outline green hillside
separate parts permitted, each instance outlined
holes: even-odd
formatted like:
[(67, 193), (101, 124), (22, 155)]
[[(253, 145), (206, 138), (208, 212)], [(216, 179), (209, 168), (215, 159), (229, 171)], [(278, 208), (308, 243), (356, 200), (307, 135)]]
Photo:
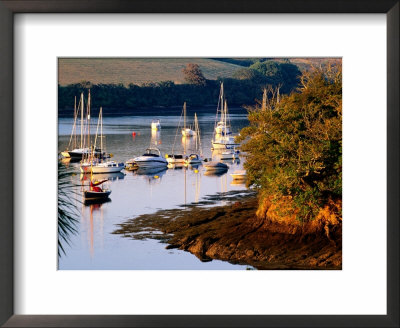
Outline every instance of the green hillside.
[(199, 65), (206, 79), (215, 79), (219, 76), (224, 78), (231, 77), (235, 71), (242, 67), (237, 65), (216, 60), (203, 58), (59, 58), (59, 85), (66, 85), (76, 83), (83, 81), (89, 81), (93, 84), (117, 84), (121, 83), (127, 86), (131, 83), (138, 85), (151, 82), (174, 81), (177, 85), (184, 82), (182, 70), (188, 63), (195, 63)]

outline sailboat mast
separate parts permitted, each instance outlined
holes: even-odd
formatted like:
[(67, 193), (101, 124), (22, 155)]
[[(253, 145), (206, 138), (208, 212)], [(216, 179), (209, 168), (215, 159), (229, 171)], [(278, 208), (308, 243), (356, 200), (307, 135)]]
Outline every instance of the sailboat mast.
[(74, 143), (73, 147), (75, 150), (76, 146), (76, 124), (77, 116), (76, 99), (76, 95), (74, 98), (74, 128), (73, 126), (74, 134)]
[(89, 90), (88, 97), (87, 112), (88, 128), (88, 141), (89, 149), (92, 149), (92, 147), (90, 135), (90, 113), (91, 99), (90, 88)]
[(194, 126), (195, 130), (196, 144), (196, 152), (198, 152), (198, 128), (197, 119), (197, 115), (195, 112), (195, 128)]
[(201, 143), (201, 139), (200, 132), (199, 123), (196, 115), (196, 126), (197, 132), (198, 144), (200, 155), (201, 156), (203, 156)]
[(101, 152), (103, 152), (103, 130), (102, 115), (102, 107), (100, 107), (100, 113), (101, 121), (100, 119), (101, 133), (101, 145), (100, 149), (101, 147)]
[(227, 132), (227, 117), (226, 113), (227, 109), (227, 102), (225, 99), (224, 106), (224, 130), (225, 128), (224, 134), (226, 140)]
[[(185, 138), (186, 136), (186, 102), (184, 102), (184, 128)], [(186, 153), (186, 137), (184, 140), (184, 156)]]
[(186, 133), (186, 102), (184, 102), (184, 130)]
[(224, 99), (224, 94), (223, 81), (221, 84), (221, 89), (220, 93), (221, 97), (220, 101), (221, 107), (221, 117), (220, 121), (223, 121), (223, 115)]
[(83, 93), (81, 93), (81, 101), (80, 99), (81, 107), (81, 143), (80, 147), (82, 150), (83, 146), (83, 129), (84, 113), (84, 108)]

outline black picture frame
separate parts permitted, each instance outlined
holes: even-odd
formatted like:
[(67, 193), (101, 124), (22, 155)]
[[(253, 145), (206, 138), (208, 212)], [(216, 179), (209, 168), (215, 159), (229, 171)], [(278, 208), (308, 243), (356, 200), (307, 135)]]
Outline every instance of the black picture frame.
[[(0, 324), (6, 327), (158, 327), (166, 326), (177, 327), (370, 327), (399, 327), (399, 184), (399, 152), (400, 148), (399, 135), (399, 0), (213, 0), (192, 1), (180, 0), (95, 0), (87, 1), (65, 0), (24, 0), (0, 0), (0, 147), (6, 160), (0, 161), (0, 214)], [(206, 316), (152, 315), (99, 315), (14, 315), (13, 280), (13, 207), (18, 203), (18, 196), (14, 195), (13, 180), (13, 148), (13, 18), (15, 13), (384, 13), (387, 17), (387, 315), (293, 315), (289, 316), (273, 315), (241, 315), (237, 316), (221, 315)]]

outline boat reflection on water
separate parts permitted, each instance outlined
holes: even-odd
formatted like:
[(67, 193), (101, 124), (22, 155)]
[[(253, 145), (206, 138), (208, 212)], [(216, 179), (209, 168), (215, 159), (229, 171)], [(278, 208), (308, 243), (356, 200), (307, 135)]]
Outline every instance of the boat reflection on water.
[[(110, 181), (120, 180), (124, 179), (125, 175), (124, 173), (120, 172), (116, 172), (112, 173), (105, 173), (95, 174), (94, 177), (96, 177), (97, 180), (104, 180), (106, 179)], [(81, 174), (80, 177), (81, 180), (85, 180), (85, 174)]]
[(91, 211), (94, 210), (98, 209), (100, 208), (102, 204), (111, 202), (112, 200), (109, 198), (104, 198), (100, 199), (85, 199), (83, 203), (84, 203), (85, 206), (90, 206)]
[(162, 176), (166, 173), (167, 169), (167, 167), (156, 167), (154, 168), (140, 168), (133, 172), (133, 174), (137, 175), (142, 176), (150, 183), (157, 181), (161, 181)]
[(153, 130), (152, 128), (151, 133), (151, 144), (157, 146), (162, 144), (161, 137), (161, 132), (158, 130)]
[(61, 156), (60, 161), (64, 166), (69, 167), (69, 165), (71, 162), (71, 158), (69, 157), (62, 157)]
[(246, 180), (231, 180), (233, 181), (229, 184), (232, 186), (245, 186), (246, 184)]
[(200, 169), (201, 164), (188, 164), (190, 165), (185, 166), (189, 169), (193, 171), (195, 172), (193, 173), (198, 173), (199, 171), (199, 167)]
[(182, 163), (168, 163), (168, 164), (167, 168), (169, 169), (176, 170), (180, 170), (184, 168), (186, 166)]
[(240, 159), (221, 159), (220, 161), (224, 163), (233, 164), (240, 164)]
[[(85, 211), (86, 215), (82, 213), (83, 225), (85, 225), (87, 230), (87, 240), (90, 256), (92, 258), (94, 258), (95, 249), (95, 245), (103, 247), (104, 239), (104, 221), (103, 204), (111, 202), (111, 199), (107, 198), (109, 199), (97, 200), (95, 202), (85, 201), (84, 206), (89, 208), (89, 217), (87, 217), (87, 212)], [(96, 236), (97, 241), (95, 244), (95, 237)]]
[[(113, 173), (107, 173), (95, 174), (94, 177), (96, 177), (97, 180), (106, 180), (106, 179), (110, 181), (120, 180), (124, 179), (125, 175), (124, 173), (120, 172), (117, 172)], [(81, 181), (86, 180), (91, 175), (85, 174), (80, 174), (80, 179)]]
[(206, 176), (220, 177), (224, 175), (228, 172), (228, 169), (221, 169), (219, 170), (215, 170), (205, 171), (204, 174)]

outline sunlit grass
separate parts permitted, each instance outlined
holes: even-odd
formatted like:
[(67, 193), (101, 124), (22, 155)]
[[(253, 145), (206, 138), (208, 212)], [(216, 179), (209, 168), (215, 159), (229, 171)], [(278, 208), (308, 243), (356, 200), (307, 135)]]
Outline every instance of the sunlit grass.
[(64, 85), (85, 81), (89, 81), (95, 84), (116, 84), (120, 83), (127, 85), (130, 83), (140, 85), (147, 82), (159, 82), (169, 80), (173, 81), (178, 84), (184, 82), (184, 78), (182, 70), (188, 63), (195, 63), (199, 65), (204, 75), (208, 79), (217, 79), (218, 76), (225, 77), (232, 77), (234, 72), (242, 66), (240, 66), (211, 59), (201, 58), (113, 58), (108, 59), (96, 58), (87, 59), (71, 58), (59, 59), (59, 84)]

